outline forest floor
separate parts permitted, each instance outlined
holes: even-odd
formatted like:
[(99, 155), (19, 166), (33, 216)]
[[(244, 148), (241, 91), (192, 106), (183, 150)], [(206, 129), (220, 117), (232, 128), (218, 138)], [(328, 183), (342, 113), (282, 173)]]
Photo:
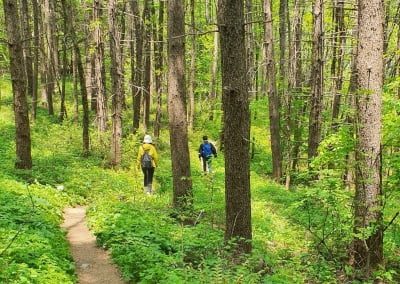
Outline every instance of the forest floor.
[(76, 270), (79, 284), (121, 284), (125, 283), (121, 277), (118, 268), (112, 263), (108, 252), (99, 247), (96, 246), (96, 239), (87, 227), (86, 218), (86, 211), (84, 207), (77, 207), (75, 208), (66, 208), (64, 211), (64, 222), (61, 226), (67, 230), (67, 238), (70, 245), (71, 253), (76, 264)]

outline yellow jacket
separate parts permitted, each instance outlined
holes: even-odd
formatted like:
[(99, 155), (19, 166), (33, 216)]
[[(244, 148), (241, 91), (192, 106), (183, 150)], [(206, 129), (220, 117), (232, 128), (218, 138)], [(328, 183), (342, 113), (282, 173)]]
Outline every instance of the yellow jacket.
[(145, 144), (147, 143), (140, 145), (138, 152), (136, 164), (137, 168), (140, 169), (141, 167), (141, 158), (144, 153), (144, 151), (149, 151), (149, 155), (151, 155), (152, 159), (152, 163), (153, 167), (157, 167), (158, 163), (158, 155), (155, 147), (151, 144)]

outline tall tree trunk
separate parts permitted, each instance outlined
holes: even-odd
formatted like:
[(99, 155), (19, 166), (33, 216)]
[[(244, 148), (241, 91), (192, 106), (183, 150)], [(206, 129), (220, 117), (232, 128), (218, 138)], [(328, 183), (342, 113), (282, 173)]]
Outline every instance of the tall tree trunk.
[[(88, 102), (86, 85), (85, 78), (85, 74), (81, 54), (75, 29), (76, 28), (72, 25), (69, 26), (72, 40), (74, 57), (76, 65), (77, 71), (77, 77), (78, 75), (80, 85), (81, 101), (83, 113), (82, 122), (82, 134), (83, 154), (84, 158), (88, 156), (90, 151), (89, 122), (89, 107)], [(75, 8), (70, 1), (66, 2), (66, 0), (61, 0), (62, 5), (63, 9), (67, 14), (67, 18), (71, 19), (71, 23), (73, 23), (73, 17)], [(74, 85), (74, 96), (76, 90)]]
[(279, 99), (276, 87), (276, 75), (274, 54), (273, 33), (271, 2), (270, 0), (264, 0), (263, 6), (265, 16), (264, 33), (265, 56), (268, 85), (269, 111), (270, 125), (271, 149), (272, 154), (273, 178), (279, 183), (282, 176), (282, 155), (280, 139), (280, 128)]
[(162, 96), (163, 90), (162, 86), (163, 76), (164, 72), (163, 71), (164, 35), (163, 36), (164, 14), (164, 6), (165, 1), (161, 0), (159, 1), (158, 18), (158, 28), (156, 36), (157, 36), (157, 40), (154, 46), (155, 52), (155, 91), (157, 96), (157, 100), (156, 115), (154, 126), (154, 137), (160, 137), (161, 125), (162, 103)]
[(189, 128), (192, 132), (194, 130), (195, 108), (195, 77), (196, 71), (195, 67), (196, 57), (196, 38), (195, 15), (195, 0), (190, 0), (190, 19), (191, 23), (190, 30), (191, 35), (190, 38), (191, 42), (190, 49), (190, 65), (189, 70), (190, 74), (189, 79), (189, 114), (188, 116)]
[[(218, 96), (217, 93), (217, 80), (218, 72), (219, 50), (219, 33), (215, 31), (214, 36), (214, 40), (212, 61), (211, 68), (211, 78), (209, 87), (210, 91), (208, 97), (209, 95), (210, 105), (211, 105), (210, 110), (209, 120), (214, 120), (214, 112), (217, 105), (215, 102)], [(220, 140), (221, 143), (224, 142)], [(222, 143), (220, 146), (223, 145)]]
[(38, 84), (39, 62), (39, 56), (40, 36), (39, 27), (40, 23), (39, 16), (39, 9), (37, 0), (32, 0), (33, 14), (33, 23), (34, 39), (33, 64), (32, 87), (32, 105), (31, 116), (33, 120), (35, 120), (37, 111), (38, 93)]
[(21, 0), (22, 31), (23, 37), (23, 43), (25, 63), (25, 68), (27, 76), (27, 96), (32, 98), (33, 96), (33, 68), (32, 51), (31, 47), (32, 41), (32, 37), (30, 15), (27, 0)]
[(20, 16), (18, 12), (20, 8), (17, 4), (15, 0), (3, 0), (3, 4), (5, 17), (5, 21), (7, 29), (9, 56), (10, 54), (10, 67), (13, 95), (14, 109), (15, 127), (16, 149), (16, 158), (15, 167), (18, 169), (24, 169), (29, 170), (32, 168), (31, 145), (30, 130), (26, 89), (26, 79), (24, 67), (23, 43), (21, 30), (19, 25), (20, 21)]
[(356, 150), (356, 192), (354, 202), (355, 213), (354, 218), (354, 236), (352, 254), (354, 268), (362, 270), (362, 279), (368, 279), (373, 271), (383, 264), (383, 235), (382, 212), (382, 156), (381, 152), (382, 106), (383, 71), (383, 44), (384, 36), (383, 31), (384, 23), (383, 0), (359, 0), (358, 29), (359, 27), (358, 50), (356, 62), (358, 78), (357, 82), (358, 94), (356, 98), (357, 109), (356, 114), (356, 135), (357, 139)]
[(104, 143), (103, 138), (103, 134), (107, 129), (107, 100), (105, 88), (105, 79), (103, 75), (104, 65), (104, 48), (103, 35), (102, 37), (103, 30), (100, 23), (101, 22), (103, 7), (103, 0), (95, 0), (93, 10), (94, 15), (93, 17), (96, 24), (95, 25), (93, 33), (94, 37), (93, 38), (95, 46), (94, 51), (94, 78), (96, 94), (95, 93), (96, 101), (96, 116), (97, 128), (99, 136), (99, 141), (102, 145)]
[(55, 36), (54, 30), (55, 28), (55, 17), (54, 0), (44, 0), (44, 20), (43, 24), (44, 32), (44, 45), (45, 55), (44, 68), (43, 73), (46, 74), (45, 89), (46, 100), (48, 111), (50, 115), (54, 115), (54, 110), (53, 99), (55, 87), (55, 81), (57, 77), (55, 71), (58, 69), (56, 60), (55, 62), (55, 58), (57, 52)]
[(339, 1), (336, 0), (333, 10), (334, 19), (335, 27), (333, 47), (333, 52), (331, 70), (331, 74), (334, 79), (333, 82), (333, 86), (332, 90), (334, 94), (334, 99), (332, 107), (332, 123), (333, 129), (337, 129), (338, 125), (338, 120), (341, 101), (341, 96), (343, 81), (343, 67), (345, 51), (345, 36), (346, 34), (344, 18), (344, 2), (339, 0)]
[[(131, 5), (132, 13), (134, 17), (133, 21), (134, 25), (135, 37), (135, 48), (131, 45), (131, 56), (135, 58), (136, 66), (132, 60), (131, 62), (132, 84), (132, 90), (133, 112), (133, 118), (132, 125), (134, 134), (139, 128), (140, 120), (140, 116), (142, 93), (143, 64), (143, 23), (142, 23), (139, 11), (139, 4), (137, 0), (132, 0)], [(134, 55), (133, 53), (134, 49), (136, 51)]]
[(313, 53), (311, 76), (312, 86), (310, 110), (309, 126), (308, 149), (308, 158), (309, 162), (315, 157), (317, 156), (317, 152), (321, 137), (323, 98), (323, 66), (324, 62), (323, 55), (323, 31), (324, 33), (323, 24), (323, 4), (322, 0), (315, 0), (313, 4), (313, 42), (312, 55)]
[(191, 207), (193, 198), (190, 165), (190, 159), (188, 143), (188, 135), (186, 113), (187, 113), (186, 102), (185, 73), (185, 44), (184, 13), (184, 0), (168, 0), (168, 18), (167, 22), (168, 40), (168, 108), (172, 166), (173, 186), (173, 202), (175, 208), (184, 208)]
[(150, 0), (144, 0), (143, 18), (145, 23), (144, 28), (144, 34), (143, 39), (144, 37), (143, 49), (144, 53), (143, 86), (142, 101), (143, 99), (143, 129), (146, 133), (149, 126), (150, 111), (151, 93), (151, 42), (152, 32), (151, 9), (152, 4)]
[(250, 191), (249, 156), (250, 120), (248, 89), (248, 80), (246, 60), (244, 13), (243, 0), (220, 0), (218, 4), (218, 25), (220, 33), (222, 82), (222, 95), (224, 118), (225, 179), (226, 223), (225, 240), (237, 242), (234, 255), (251, 252), (252, 244), (251, 212)]
[(122, 76), (123, 78), (122, 68), (120, 42), (120, 32), (118, 27), (117, 14), (117, 8), (118, 0), (110, 0), (108, 3), (108, 24), (110, 45), (111, 67), (112, 95), (112, 115), (111, 113), (112, 123), (111, 150), (110, 164), (112, 167), (120, 165), (122, 154), (122, 121), (123, 99)]
[[(300, 97), (302, 90), (302, 83), (303, 79), (302, 68), (302, 27), (304, 11), (304, 0), (296, 0), (295, 2), (294, 15), (292, 25), (292, 29), (294, 37), (290, 45), (289, 56), (288, 89), (288, 96), (292, 97), (291, 101), (300, 102), (293, 104), (298, 107), (293, 107), (291, 112), (296, 114), (292, 116), (296, 118), (290, 122), (294, 125), (289, 128), (293, 129), (293, 140), (288, 150), (288, 156), (291, 157), (287, 159), (287, 170), (290, 171), (290, 166), (292, 171), (296, 171), (299, 161), (300, 147), (302, 144), (302, 135), (303, 131), (302, 122), (302, 117), (306, 110), (307, 104)], [(287, 184), (287, 188), (289, 187), (290, 179)], [(287, 178), (290, 178), (290, 174), (287, 174)]]

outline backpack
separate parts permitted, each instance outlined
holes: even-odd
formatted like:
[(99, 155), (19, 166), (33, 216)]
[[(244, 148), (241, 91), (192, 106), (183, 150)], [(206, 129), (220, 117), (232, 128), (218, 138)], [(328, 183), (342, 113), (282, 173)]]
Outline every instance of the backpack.
[(142, 147), (144, 151), (144, 152), (141, 158), (141, 167), (144, 168), (150, 168), (154, 167), (152, 165), (152, 157), (149, 153), (149, 150), (146, 150)]
[(202, 156), (204, 157), (208, 157), (212, 155), (212, 148), (211, 143), (203, 143), (202, 152)]

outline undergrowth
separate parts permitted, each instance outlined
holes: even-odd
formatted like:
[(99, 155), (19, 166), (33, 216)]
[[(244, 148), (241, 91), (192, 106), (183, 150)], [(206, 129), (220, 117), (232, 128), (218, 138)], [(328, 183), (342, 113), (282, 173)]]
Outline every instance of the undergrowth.
[[(59, 226), (62, 221), (62, 211), (65, 206), (85, 205), (88, 209), (88, 223), (97, 238), (98, 245), (110, 251), (114, 262), (119, 266), (125, 280), (135, 283), (336, 283), (347, 280), (351, 272), (346, 264), (347, 246), (352, 237), (351, 192), (345, 190), (334, 175), (307, 187), (299, 187), (288, 190), (268, 179), (270, 170), (268, 138), (262, 125), (253, 124), (252, 133), (254, 145), (251, 166), (253, 253), (245, 257), (240, 264), (231, 263), (224, 239), (224, 167), (222, 151), (214, 161), (214, 173), (203, 175), (197, 156), (197, 151), (202, 135), (208, 134), (212, 141), (217, 139), (218, 129), (214, 129), (209, 133), (204, 133), (205, 125), (190, 135), (190, 150), (194, 199), (194, 209), (189, 214), (175, 212), (171, 206), (172, 200), (171, 159), (167, 132), (163, 132), (155, 142), (160, 155), (160, 167), (156, 169), (155, 194), (147, 197), (142, 190), (142, 174), (135, 169), (136, 153), (142, 135), (123, 134), (123, 165), (118, 169), (110, 169), (107, 165), (108, 153), (96, 142), (97, 136), (93, 134), (91, 154), (87, 159), (81, 156), (81, 128), (67, 119), (62, 125), (40, 112), (38, 119), (32, 126), (32, 151), (34, 166), (30, 172), (14, 170), (14, 129), (9, 118), (13, 116), (9, 107), (2, 107), (0, 119), (0, 153), (2, 157), (0, 183), (0, 283), (76, 283), (75, 268), (69, 253), (64, 231)], [(395, 222), (386, 230), (385, 247), (389, 268), (380, 270), (376, 277), (390, 283), (396, 283), (399, 259), (399, 227)], [(386, 201), (385, 213), (389, 216), (394, 216), (398, 197), (393, 189)], [(390, 184), (392, 189), (397, 186), (396, 178)]]

